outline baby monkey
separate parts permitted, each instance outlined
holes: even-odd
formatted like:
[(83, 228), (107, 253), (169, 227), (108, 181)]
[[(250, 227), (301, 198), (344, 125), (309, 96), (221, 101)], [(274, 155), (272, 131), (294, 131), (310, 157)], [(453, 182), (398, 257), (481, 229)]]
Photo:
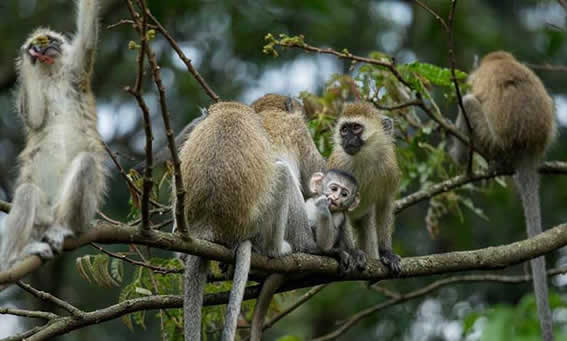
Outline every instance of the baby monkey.
[(333, 255), (338, 257), (341, 264), (341, 269), (347, 273), (357, 268), (361, 270), (365, 268), (367, 260), (366, 253), (360, 249), (356, 248), (353, 229), (346, 213), (356, 209), (360, 203), (359, 184), (352, 174), (338, 169), (330, 169), (327, 173), (317, 172), (313, 174), (310, 180), (310, 189), (315, 196), (306, 201), (306, 210), (309, 222), (318, 245), (324, 253)]

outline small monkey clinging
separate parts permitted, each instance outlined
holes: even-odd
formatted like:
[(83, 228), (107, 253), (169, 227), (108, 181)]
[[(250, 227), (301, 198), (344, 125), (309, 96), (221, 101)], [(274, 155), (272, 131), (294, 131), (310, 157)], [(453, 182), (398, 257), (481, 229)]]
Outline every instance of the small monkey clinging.
[(101, 201), (105, 189), (104, 148), (96, 126), (97, 122), (94, 97), (90, 87), (98, 29), (97, 17), (99, 4), (97, 0), (77, 0), (77, 33), (70, 43), (62, 34), (41, 28), (32, 33), (22, 47), (17, 65), (18, 76), (17, 109), (24, 122), (26, 133), (26, 145), (19, 157), (20, 170), (11, 211), (4, 221), (0, 260), (3, 268), (8, 267), (23, 256), (35, 254), (48, 258), (61, 251), (65, 237), (82, 232), (94, 216)]

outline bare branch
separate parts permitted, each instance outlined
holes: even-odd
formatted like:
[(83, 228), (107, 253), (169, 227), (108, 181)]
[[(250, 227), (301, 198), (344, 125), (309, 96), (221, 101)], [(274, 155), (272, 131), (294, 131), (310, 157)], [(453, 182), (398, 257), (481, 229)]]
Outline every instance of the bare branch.
[[(146, 158), (143, 185), (141, 208), (142, 222), (141, 227), (143, 231), (150, 232), (150, 226), (149, 201), (153, 184), (152, 170), (153, 166), (152, 143), (153, 139), (149, 109), (146, 104), (142, 96), (141, 92), (144, 73), (144, 59), (147, 47), (147, 29), (146, 24), (147, 16), (143, 13), (140, 25), (139, 20), (140, 15), (135, 10), (131, 0), (126, 0), (126, 2), (132, 18), (137, 24), (135, 27), (141, 39), (141, 46), (138, 55), (138, 66), (136, 82), (133, 90), (127, 86), (125, 90), (135, 97), (142, 112), (144, 123), (144, 129), (146, 137), (145, 154)], [(140, 2), (144, 6), (143, 0)]]
[[(528, 275), (512, 276), (507, 276), (492, 274), (486, 274), (482, 275), (470, 275), (456, 276), (442, 279), (434, 282), (425, 287), (396, 297), (359, 312), (346, 321), (336, 330), (324, 336), (313, 339), (313, 341), (322, 341), (333, 340), (344, 334), (348, 330), (357, 323), (376, 312), (397, 304), (416, 298), (424, 296), (445, 286), (457, 283), (474, 282), (494, 282), (512, 284), (521, 283), (531, 281), (532, 277)], [(567, 267), (552, 269), (548, 271), (548, 276), (566, 273)]]
[(103, 253), (107, 254), (109, 256), (129, 263), (137, 266), (141, 266), (151, 270), (152, 271), (161, 274), (183, 273), (183, 269), (179, 269), (162, 267), (156, 266), (151, 264), (144, 261), (138, 261), (134, 259), (129, 258), (127, 255), (123, 254), (116, 253), (106, 250), (99, 246), (94, 243), (91, 243), (91, 246)]
[[(469, 251), (452, 252), (425, 256), (403, 258), (401, 262), (402, 270), (398, 277), (412, 277), (459, 271), (497, 269), (516, 264), (552, 251), (567, 244), (567, 225), (559, 225), (532, 238), (505, 245)], [(66, 239), (65, 250), (71, 250), (92, 242), (108, 244), (129, 243), (192, 254), (227, 263), (234, 263), (232, 251), (220, 245), (199, 239), (184, 240), (173, 234), (155, 231), (150, 234), (145, 234), (130, 226), (118, 226), (98, 220), (96, 225), (78, 239)], [(297, 272), (322, 274), (328, 281), (345, 280), (368, 280), (377, 281), (394, 277), (379, 260), (369, 261), (367, 269), (363, 272), (357, 272), (344, 276), (340, 276), (337, 260), (326, 257), (297, 253), (289, 256), (274, 259), (257, 254), (252, 255), (252, 268), (269, 272), (292, 274)], [(15, 279), (14, 272), (20, 275), (29, 273), (40, 265), (32, 263), (33, 267), (26, 263), (27, 268), (23, 269), (20, 262), (13, 269), (0, 273), (0, 285)], [(38, 256), (26, 257), (25, 262)]]
[(34, 296), (40, 299), (51, 303), (65, 310), (74, 316), (78, 318), (82, 318), (86, 313), (67, 302), (52, 295), (48, 293), (34, 288), (30, 285), (22, 281), (18, 281), (17, 284), (19, 287), (28, 292)]
[(51, 320), (59, 317), (58, 315), (53, 313), (40, 311), (33, 311), (14, 308), (0, 308), (0, 314), (17, 316), (31, 318), (38, 318), (46, 320)]
[(532, 69), (537, 70), (547, 71), (558, 72), (567, 72), (567, 66), (563, 65), (555, 65), (546, 63), (544, 64), (539, 64), (523, 63), (527, 66)]
[(440, 22), (445, 30), (445, 31), (449, 32), (450, 30), (450, 23), (448, 26), (444, 19), (440, 16), (434, 11), (422, 2), (423, 1), (418, 0), (414, 0), (418, 5), (430, 13), (436, 19)]
[(153, 15), (148, 9), (146, 12), (149, 17), (154, 23), (157, 27), (158, 30), (166, 39), (186, 66), (187, 70), (191, 73), (208, 95), (216, 102), (220, 101), (220, 99), (209, 86), (204, 79), (200, 74), (193, 66), (191, 60), (185, 55), (181, 49), (178, 44), (169, 33)]
[[(176, 228), (182, 237), (188, 237), (187, 227), (185, 226), (184, 209), (184, 204), (185, 190), (181, 173), (181, 163), (177, 151), (174, 133), (171, 127), (170, 118), (170, 114), (167, 106), (165, 90), (161, 77), (160, 68), (157, 63), (155, 55), (149, 45), (147, 52), (153, 75), (154, 81), (159, 93), (160, 104), (162, 116), (164, 122), (168, 144), (173, 162), (174, 170), (174, 185), (176, 193), (175, 215), (176, 219)], [(148, 9), (146, 13), (150, 13)]]

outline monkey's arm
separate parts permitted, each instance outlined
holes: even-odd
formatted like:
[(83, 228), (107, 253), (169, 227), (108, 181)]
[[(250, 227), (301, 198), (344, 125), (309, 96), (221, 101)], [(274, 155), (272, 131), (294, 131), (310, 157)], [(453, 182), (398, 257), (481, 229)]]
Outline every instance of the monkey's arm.
[(25, 124), (29, 129), (34, 130), (38, 130), (42, 128), (44, 124), (45, 120), (46, 113), (44, 103), (44, 97), (39, 95), (32, 99), (35, 103), (30, 103), (28, 97), (27, 91), (31, 91), (38, 90), (33, 88), (28, 90), (26, 87), (22, 86), (18, 91), (17, 100), (17, 109)]
[[(474, 133), (473, 138), (473, 142), (477, 150), (481, 150), (482, 153), (480, 142), (482, 142), (477, 137), (480, 131), (490, 134), (489, 128), (480, 102), (478, 101), (477, 97), (472, 94), (468, 94), (463, 97), (463, 105), (472, 127)], [(462, 166), (467, 164), (468, 150), (466, 145), (456, 138), (452, 137), (453, 144), (449, 151), (449, 154), (456, 163)], [(462, 112), (459, 107), (459, 111), (456, 122), (456, 127), (466, 135), (470, 137), (466, 121)]]
[(77, 31), (74, 39), (72, 43), (72, 54), (71, 58), (73, 71), (79, 72), (80, 77), (80, 81), (85, 81), (84, 76), (88, 79), (92, 71), (94, 63), (95, 51), (98, 33), (98, 19), (99, 5), (98, 0), (77, 0)]
[(306, 211), (310, 225), (314, 227), (315, 239), (318, 247), (323, 251), (328, 251), (332, 249), (338, 237), (338, 230), (334, 224), (332, 216), (328, 208), (328, 200), (324, 195), (318, 196), (320, 197), (310, 199), (306, 201)]

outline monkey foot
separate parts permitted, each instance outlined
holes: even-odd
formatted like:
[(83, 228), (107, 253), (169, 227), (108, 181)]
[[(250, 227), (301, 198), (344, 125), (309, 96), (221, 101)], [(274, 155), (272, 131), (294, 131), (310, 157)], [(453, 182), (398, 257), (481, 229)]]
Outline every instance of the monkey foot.
[(367, 266), (367, 256), (365, 252), (359, 249), (351, 250), (351, 254), (354, 259), (354, 261), (358, 270), (361, 271), (365, 270)]
[(339, 274), (342, 275), (348, 274), (352, 272), (356, 269), (356, 264), (355, 260), (351, 255), (351, 254), (344, 250), (339, 250), (338, 252), (339, 270)]
[(52, 225), (46, 232), (43, 237), (43, 241), (50, 245), (55, 254), (60, 254), (62, 251), (65, 238), (73, 235), (73, 233), (68, 229), (62, 226), (58, 225)]
[(400, 265), (401, 258), (390, 250), (380, 250), (380, 259), (384, 265), (388, 267), (390, 271), (396, 274), (400, 273), (401, 269), (401, 263)]

